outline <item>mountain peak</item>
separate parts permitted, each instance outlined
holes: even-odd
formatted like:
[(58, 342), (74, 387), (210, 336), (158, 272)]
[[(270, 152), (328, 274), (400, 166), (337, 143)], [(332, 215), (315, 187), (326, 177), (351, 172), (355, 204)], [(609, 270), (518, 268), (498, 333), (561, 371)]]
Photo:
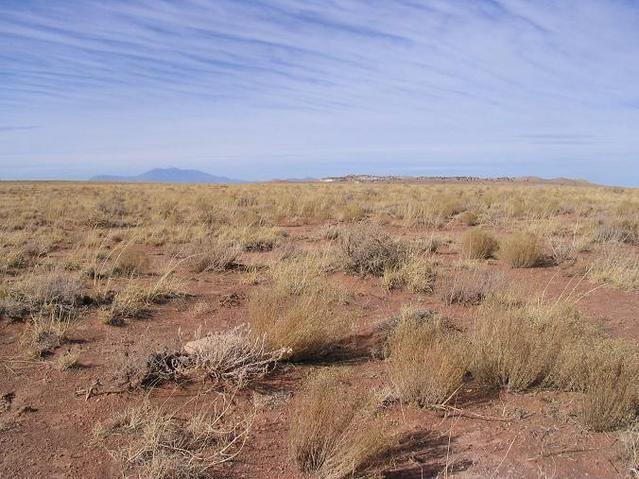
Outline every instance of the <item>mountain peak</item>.
[(203, 184), (226, 183), (244, 183), (244, 181), (221, 176), (215, 176), (198, 170), (190, 169), (182, 169), (174, 167), (166, 168), (155, 168), (139, 175), (130, 176), (102, 175), (95, 176), (89, 179), (89, 181), (102, 182), (122, 182), (145, 183), (184, 183)]

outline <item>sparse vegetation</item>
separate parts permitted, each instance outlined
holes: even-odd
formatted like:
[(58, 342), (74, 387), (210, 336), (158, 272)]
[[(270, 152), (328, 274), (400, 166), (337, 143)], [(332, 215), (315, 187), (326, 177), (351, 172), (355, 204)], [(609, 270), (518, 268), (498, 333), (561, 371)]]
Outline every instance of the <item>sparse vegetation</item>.
[(293, 456), (301, 471), (323, 479), (339, 479), (369, 475), (378, 468), (386, 453), (397, 443), (397, 437), (387, 422), (381, 417), (376, 416), (373, 406), (371, 395), (361, 391), (347, 389), (344, 378), (332, 370), (325, 370), (308, 379), (292, 404), (289, 431), (289, 441)]
[(542, 251), (540, 242), (536, 235), (532, 233), (516, 233), (511, 235), (500, 243), (499, 252), (501, 258), (514, 268), (529, 268), (538, 265), (541, 259)]
[(396, 321), (386, 343), (386, 353), (390, 379), (400, 399), (421, 406), (436, 405), (449, 401), (460, 388), (469, 364), (468, 345), (467, 341), (439, 316), (418, 311), (411, 308), (405, 308)]
[[(44, 446), (54, 444), (76, 471), (130, 477), (234, 477), (244, 476), (341, 478), (420, 475), (455, 477), (461, 468), (469, 475), (531, 474), (557, 466), (559, 473), (608, 477), (606, 471), (636, 470), (636, 425), (639, 408), (637, 329), (632, 320), (639, 288), (637, 239), (639, 193), (632, 189), (521, 184), (517, 182), (397, 183), (274, 183), (254, 185), (152, 185), (5, 182), (0, 184), (0, 421), (3, 440), (1, 475), (56, 475)], [(86, 421), (99, 422), (95, 437), (105, 447), (68, 451), (84, 439)], [(618, 457), (622, 444), (610, 440), (609, 432), (626, 429), (624, 458)], [(411, 432), (399, 442), (395, 431), (400, 424)], [(494, 447), (481, 440), (490, 430), (490, 440), (513, 448)], [(582, 454), (561, 448), (575, 441)], [(55, 431), (42, 427), (51, 413)], [(83, 414), (69, 413), (70, 403), (82, 408)], [(510, 267), (545, 266), (520, 272)], [(247, 460), (233, 461), (240, 451)], [(280, 455), (290, 448), (290, 461)], [(257, 427), (247, 432), (254, 416)], [(468, 455), (470, 437), (475, 451)]]
[(471, 259), (486, 259), (492, 257), (497, 248), (498, 244), (494, 237), (487, 231), (481, 228), (473, 228), (463, 234), (460, 241), (460, 247), (462, 255), (466, 258)]

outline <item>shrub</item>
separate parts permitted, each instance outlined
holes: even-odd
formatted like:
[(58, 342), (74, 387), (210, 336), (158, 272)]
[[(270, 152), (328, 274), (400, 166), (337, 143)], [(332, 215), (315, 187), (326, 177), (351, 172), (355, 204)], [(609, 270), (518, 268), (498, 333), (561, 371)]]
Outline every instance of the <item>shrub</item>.
[(219, 240), (212, 240), (210, 241), (201, 241), (192, 246), (192, 250), (189, 255), (189, 268), (192, 272), (199, 273), (210, 271), (217, 272), (221, 272), (235, 268), (238, 264), (241, 250), (239, 245), (231, 245)]
[(307, 380), (293, 401), (290, 417), (289, 442), (295, 460), (302, 472), (311, 473), (323, 479), (342, 479), (372, 474), (379, 466), (384, 454), (397, 444), (397, 436), (381, 417), (375, 417), (370, 394), (357, 390), (347, 390), (343, 384), (343, 378), (330, 369), (319, 373)]
[(531, 233), (515, 233), (503, 241), (500, 246), (500, 257), (506, 261), (512, 268), (527, 268), (536, 266), (541, 258), (541, 245), (537, 236)]
[(149, 270), (150, 262), (148, 256), (141, 246), (130, 244), (123, 248), (115, 258), (113, 269), (113, 273), (125, 275), (142, 274)]
[(123, 476), (132, 476), (151, 479), (170, 479), (174, 478), (193, 479), (204, 477), (209, 474), (224, 474), (221, 465), (235, 457), (240, 453), (252, 424), (252, 416), (236, 417), (232, 414), (227, 400), (219, 396), (212, 405), (201, 405), (199, 413), (181, 416), (152, 407), (146, 402), (140, 406), (129, 408), (118, 414), (106, 424), (98, 423), (93, 431), (94, 439), (103, 445), (121, 466)]
[(408, 251), (404, 244), (395, 240), (380, 227), (369, 223), (360, 223), (339, 237), (340, 252), (344, 270), (353, 274), (379, 276), (383, 275), (385, 270), (399, 267), (406, 259)]
[(627, 251), (619, 246), (609, 245), (602, 248), (587, 270), (587, 274), (590, 279), (598, 283), (608, 284), (621, 290), (630, 291), (639, 289), (639, 256)]
[(189, 342), (184, 345), (184, 351), (189, 355), (191, 368), (205, 372), (205, 374), (216, 382), (232, 382), (239, 387), (262, 377), (275, 368), (278, 361), (290, 355), (291, 351), (285, 348), (272, 351), (266, 349), (264, 340), (251, 338), (250, 334), (245, 328), (239, 327), (227, 332), (213, 333)]
[(72, 328), (72, 325), (70, 317), (61, 312), (51, 312), (45, 315), (39, 314), (32, 317), (25, 331), (25, 343), (31, 355), (35, 357), (39, 357), (50, 354), (62, 345), (68, 340), (68, 336)]
[(461, 213), (458, 217), (459, 221), (464, 224), (468, 226), (474, 226), (478, 224), (478, 217), (474, 212), (470, 211), (466, 211)]
[(74, 312), (89, 300), (85, 295), (85, 281), (78, 275), (65, 272), (52, 271), (47, 273), (27, 276), (7, 287), (6, 291), (0, 298), (0, 312), (12, 318), (17, 319), (24, 317), (30, 314), (49, 313), (57, 311), (67, 314)]
[(608, 242), (612, 241), (631, 244), (635, 244), (639, 243), (639, 223), (630, 219), (618, 218), (612, 220), (608, 219), (600, 220), (596, 228), (594, 236), (594, 240), (598, 242)]
[(249, 299), (249, 320), (253, 337), (259, 339), (263, 338), (268, 350), (277, 350), (283, 348), (290, 349), (289, 359), (299, 360), (308, 359), (327, 354), (338, 341), (342, 339), (348, 326), (343, 318), (326, 299), (321, 290), (309, 291), (304, 291), (297, 295), (290, 295), (285, 292), (273, 287), (263, 289), (252, 294)]
[(456, 304), (465, 305), (477, 305), (490, 295), (503, 288), (506, 284), (505, 277), (501, 274), (483, 270), (473, 270), (467, 271), (458, 268), (453, 274), (446, 278), (441, 287), (441, 297), (445, 304), (450, 305)]
[(412, 256), (403, 262), (400, 266), (385, 270), (383, 276), (383, 285), (387, 290), (400, 289), (406, 288), (413, 293), (432, 293), (436, 274), (432, 262), (425, 258), (417, 256)]
[(497, 242), (492, 235), (483, 229), (479, 228), (474, 228), (465, 232), (462, 236), (460, 242), (460, 247), (462, 255), (466, 258), (471, 259), (486, 259), (491, 257), (497, 248)]
[(558, 303), (550, 307), (535, 303), (521, 304), (500, 303), (499, 298), (492, 298), (480, 307), (473, 331), (473, 348), (475, 356), (473, 362), (473, 376), (490, 385), (521, 391), (544, 382), (554, 367), (566, 342), (587, 334), (590, 330), (575, 310), (569, 305)]
[(423, 406), (439, 404), (449, 399), (461, 387), (468, 365), (468, 344), (460, 334), (451, 329), (447, 323), (439, 317), (421, 314), (410, 309), (404, 309), (386, 342), (386, 353), (390, 378), (400, 398), (404, 401)]

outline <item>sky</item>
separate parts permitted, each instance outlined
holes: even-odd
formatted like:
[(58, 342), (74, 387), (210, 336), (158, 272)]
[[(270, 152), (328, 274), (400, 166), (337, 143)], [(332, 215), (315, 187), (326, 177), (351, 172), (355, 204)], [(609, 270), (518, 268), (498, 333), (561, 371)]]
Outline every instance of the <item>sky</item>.
[(197, 168), (213, 174), (251, 180), (329, 176), (356, 173), (408, 175), (536, 176), (583, 178), (604, 184), (639, 186), (639, 0), (44, 0), (0, 0), (0, 179), (84, 179), (97, 174), (137, 174), (155, 167)]

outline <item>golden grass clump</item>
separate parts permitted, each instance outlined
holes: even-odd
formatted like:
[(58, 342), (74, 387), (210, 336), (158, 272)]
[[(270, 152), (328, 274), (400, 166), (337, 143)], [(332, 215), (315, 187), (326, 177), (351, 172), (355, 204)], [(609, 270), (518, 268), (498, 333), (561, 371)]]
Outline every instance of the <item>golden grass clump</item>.
[(541, 259), (542, 252), (541, 243), (537, 236), (531, 233), (514, 233), (501, 242), (499, 249), (499, 256), (513, 268), (529, 268), (537, 265)]
[(388, 290), (401, 289), (405, 288), (414, 293), (432, 293), (433, 291), (436, 274), (433, 263), (430, 259), (415, 255), (411, 255), (398, 266), (384, 270), (382, 281), (384, 286)]
[(346, 272), (362, 275), (382, 276), (385, 270), (399, 267), (405, 260), (408, 254), (408, 249), (405, 244), (394, 239), (379, 226), (368, 223), (359, 223), (349, 230), (343, 232), (339, 239), (340, 252), (343, 268)]
[(475, 324), (472, 337), (474, 353), (473, 374), (479, 380), (490, 385), (521, 391), (544, 382), (553, 369), (562, 349), (566, 343), (577, 340), (579, 336), (591, 334), (587, 324), (570, 305), (559, 303), (547, 307), (540, 303), (516, 304), (502, 302), (497, 296), (481, 304)]
[(461, 386), (469, 364), (468, 341), (460, 334), (452, 329), (441, 317), (431, 314), (425, 314), (411, 308), (404, 308), (400, 315), (386, 342), (385, 351), (390, 379), (399, 397), (403, 401), (416, 404), (421, 407), (441, 404), (451, 399)]
[(385, 453), (391, 450), (398, 442), (397, 436), (389, 425), (383, 418), (376, 415), (371, 394), (364, 391), (346, 388), (344, 377), (330, 369), (318, 372), (306, 381), (301, 390), (295, 397), (291, 406), (289, 433), (289, 442), (293, 456), (301, 471), (322, 479), (344, 479), (354, 477), (369, 477), (380, 468)]
[(484, 229), (475, 227), (463, 233), (460, 240), (460, 249), (463, 257), (470, 259), (486, 259), (492, 257), (497, 248), (498, 244), (494, 237)]
[(322, 289), (303, 291), (296, 295), (292, 295), (276, 287), (266, 287), (250, 295), (249, 301), (249, 320), (251, 332), (254, 338), (264, 339), (267, 349), (276, 350), (283, 348), (290, 350), (289, 359), (296, 360), (311, 359), (329, 353), (335, 344), (343, 339), (349, 326), (344, 316), (340, 314), (325, 296)]
[(591, 374), (584, 392), (584, 397), (580, 413), (582, 422), (591, 429), (597, 431), (604, 431), (613, 430), (627, 425), (636, 418), (639, 407), (639, 388), (637, 384), (639, 377), (637, 368), (639, 364), (636, 360), (632, 361), (619, 357), (615, 358), (599, 357), (598, 360), (605, 359), (610, 360), (600, 364), (594, 365), (595, 369)]

